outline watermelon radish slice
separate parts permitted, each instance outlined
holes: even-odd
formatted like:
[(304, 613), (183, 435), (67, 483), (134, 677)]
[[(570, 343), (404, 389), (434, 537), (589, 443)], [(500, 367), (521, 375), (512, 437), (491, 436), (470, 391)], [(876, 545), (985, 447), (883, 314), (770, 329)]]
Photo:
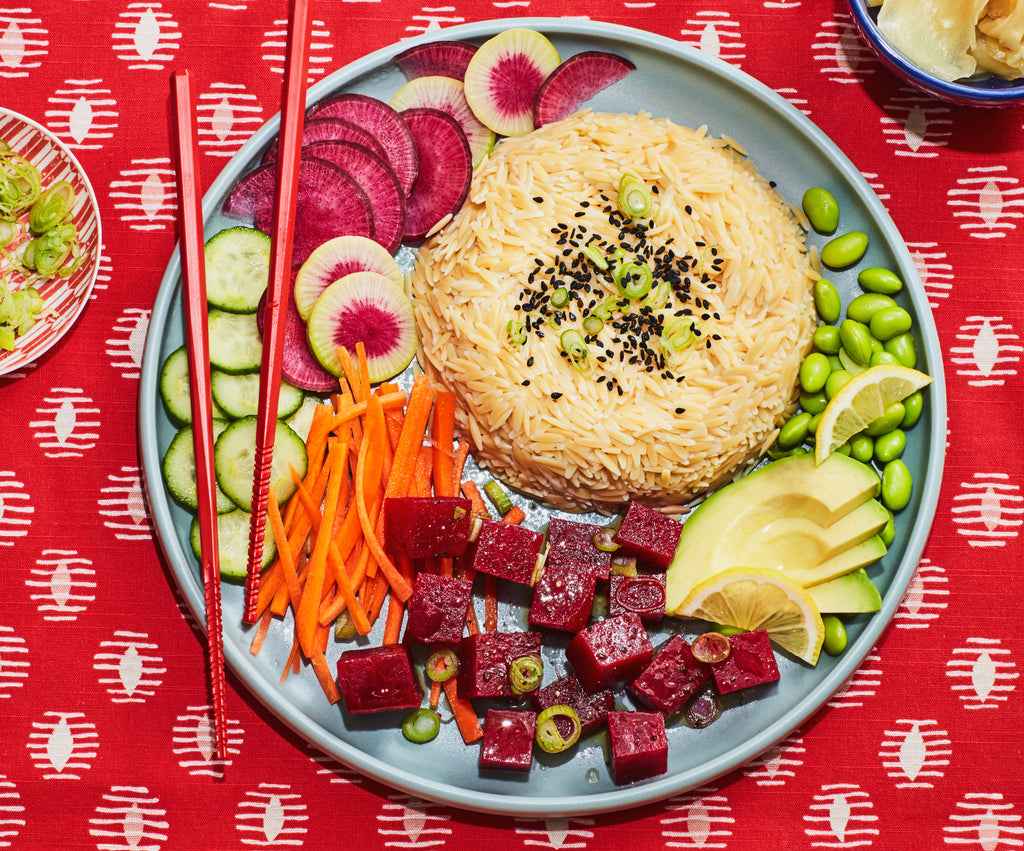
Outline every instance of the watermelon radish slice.
[[(337, 378), (327, 371), (312, 354), (307, 343), (306, 324), (299, 315), (292, 294), (292, 287), (289, 287), (287, 308), (285, 319), (285, 338), (281, 374), (283, 379), (301, 389), (316, 393), (327, 393), (338, 389)], [(263, 334), (266, 294), (265, 292), (257, 313), (257, 326), (261, 339)], [(292, 266), (292, 280), (294, 281), (299, 270), (299, 266)]]
[(409, 79), (428, 76), (443, 76), (462, 81), (469, 62), (477, 49), (476, 45), (468, 41), (453, 40), (424, 43), (411, 47), (395, 56), (394, 61)]
[(375, 155), (367, 148), (352, 142), (324, 141), (310, 144), (303, 149), (303, 154), (327, 161), (346, 171), (361, 187), (369, 200), (373, 215), (374, 229), (374, 239), (389, 252), (394, 252), (401, 244), (406, 218), (406, 196), (394, 172), (388, 163)]
[(328, 241), (316, 248), (302, 265), (293, 281), (294, 298), (297, 311), (303, 321), (307, 320), (317, 299), (324, 290), (337, 280), (355, 272), (366, 271), (376, 272), (388, 278), (399, 288), (404, 288), (404, 278), (400, 267), (391, 254), (377, 242), (358, 236), (342, 236)]
[[(370, 202), (365, 192), (349, 174), (329, 162), (304, 155), (300, 161), (299, 179), (292, 252), (292, 263), (301, 264), (317, 246), (336, 236), (352, 234), (373, 238), (374, 226)], [(268, 233), (272, 231), (276, 182), (276, 163), (259, 167), (244, 176), (230, 192), (222, 207), (222, 213), (227, 217), (251, 221), (257, 229)]]
[[(357, 143), (366, 147), (379, 157), (386, 160), (387, 155), (384, 149), (371, 132), (350, 121), (338, 118), (323, 118), (306, 121), (303, 126), (302, 145), (306, 145), (321, 141), (345, 141)], [(261, 164), (276, 161), (278, 150), (278, 139), (275, 138), (265, 152)]]
[(407, 128), (397, 112), (386, 103), (370, 96), (354, 93), (345, 93), (326, 98), (309, 109), (306, 120), (333, 117), (342, 118), (357, 124), (370, 132), (385, 150), (387, 159), (395, 173), (407, 197), (418, 171), (415, 145)]
[(509, 136), (521, 136), (533, 129), (533, 109), (537, 93), (544, 81), (561, 63), (557, 49), (544, 35), (532, 29), (514, 28), (497, 34), (483, 43), (471, 59), (466, 71), (464, 82), (467, 101), (480, 121), (500, 135)]
[(415, 78), (401, 87), (390, 100), (390, 105), (401, 113), (414, 107), (430, 107), (447, 113), (458, 121), (467, 139), (475, 168), (493, 148), (496, 138), (493, 131), (478, 120), (466, 101), (463, 84), (458, 80), (443, 76), (424, 76)]
[(307, 324), (307, 338), (314, 355), (329, 372), (340, 376), (344, 371), (337, 353), (342, 346), (355, 358), (357, 344), (362, 342), (365, 347), (370, 381), (376, 383), (387, 380), (401, 373), (414, 358), (417, 342), (416, 325), (412, 304), (408, 296), (385, 276), (372, 272), (357, 272), (336, 281), (321, 294), (314, 306)]
[(601, 51), (584, 51), (569, 58), (551, 73), (539, 89), (534, 106), (534, 125), (538, 127), (566, 118), (578, 110), (585, 101), (607, 87), (622, 79), (635, 69), (635, 65), (623, 56)]
[(420, 107), (401, 113), (415, 140), (420, 164), (420, 171), (408, 201), (406, 228), (404, 240), (407, 244), (422, 242), (442, 220), (458, 211), (468, 194), (472, 173), (472, 159), (466, 136), (456, 120), (446, 113), (432, 108)]

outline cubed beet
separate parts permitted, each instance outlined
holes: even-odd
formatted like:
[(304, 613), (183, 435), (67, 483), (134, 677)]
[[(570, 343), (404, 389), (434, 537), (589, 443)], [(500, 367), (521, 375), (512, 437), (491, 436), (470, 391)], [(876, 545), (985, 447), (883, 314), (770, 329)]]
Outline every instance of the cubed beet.
[[(538, 713), (552, 706), (567, 705), (575, 710), (581, 724), (581, 735), (586, 735), (605, 723), (608, 713), (613, 710), (615, 701), (614, 694), (609, 690), (604, 690), (591, 694), (585, 691), (575, 674), (569, 674), (538, 690), (530, 696)], [(563, 733), (568, 735), (568, 730)]]
[(576, 633), (585, 627), (589, 619), (595, 597), (596, 579), (592, 573), (581, 573), (572, 569), (546, 567), (534, 591), (528, 618), (531, 626), (549, 628)]
[(491, 520), (483, 520), (476, 538), (467, 547), (464, 562), (479, 573), (488, 574), (515, 582), (528, 585), (532, 584), (534, 574), (543, 544), (543, 535), (520, 525)]
[(545, 561), (546, 567), (555, 567), (572, 568), (582, 572), (592, 572), (598, 581), (605, 580), (609, 577), (611, 561), (611, 553), (598, 549), (594, 542), (595, 535), (601, 531), (603, 527), (554, 517), (549, 522), (547, 537), (547, 553)]
[(467, 546), (471, 524), (471, 504), (468, 499), (453, 497), (390, 497), (384, 500), (384, 541), (386, 550), (393, 556), (407, 556), (411, 558), (456, 557), (463, 554)]
[(509, 664), (517, 658), (531, 655), (540, 657), (541, 643), (541, 634), (537, 632), (481, 632), (463, 638), (459, 645), (458, 694), (466, 698), (496, 698), (513, 697), (509, 676)]
[(609, 741), (611, 750), (611, 766), (613, 779), (616, 784), (621, 785), (664, 774), (667, 770), (668, 747), (664, 716), (659, 712), (613, 711), (608, 716)]
[(779, 671), (769, 636), (765, 630), (757, 630), (729, 636), (730, 652), (726, 659), (711, 666), (713, 675), (719, 692), (723, 694), (734, 691), (779, 680)]
[(674, 556), (683, 525), (678, 521), (657, 510), (632, 501), (613, 540), (620, 546), (619, 554), (636, 557), (640, 565), (650, 570), (665, 570)]
[(608, 604), (608, 611), (611, 616), (632, 612), (640, 616), (645, 623), (658, 623), (664, 618), (666, 607), (666, 573), (632, 576), (614, 575), (610, 576)]
[(456, 644), (461, 640), (465, 626), (466, 614), (472, 593), (473, 581), (422, 572), (416, 576), (413, 592), (407, 603), (407, 617), (404, 640), (422, 643), (441, 643)]
[(422, 694), (405, 646), (389, 646), (350, 650), (343, 653), (337, 663), (338, 683), (347, 711), (351, 714), (371, 713), (399, 709), (410, 709), (420, 706)]
[(619, 683), (635, 679), (646, 666), (654, 654), (654, 650), (643, 624), (638, 615), (631, 613), (600, 621), (579, 632), (569, 643), (565, 652), (567, 661), (572, 665), (584, 688), (591, 694)]
[(487, 711), (483, 727), (483, 736), (479, 760), (479, 768), (528, 771), (532, 763), (533, 744), (536, 728), (536, 714), (529, 711), (492, 708)]
[(698, 690), (711, 674), (709, 666), (696, 660), (686, 639), (676, 634), (662, 646), (647, 667), (629, 686), (629, 691), (642, 703), (649, 708), (670, 715), (678, 711)]

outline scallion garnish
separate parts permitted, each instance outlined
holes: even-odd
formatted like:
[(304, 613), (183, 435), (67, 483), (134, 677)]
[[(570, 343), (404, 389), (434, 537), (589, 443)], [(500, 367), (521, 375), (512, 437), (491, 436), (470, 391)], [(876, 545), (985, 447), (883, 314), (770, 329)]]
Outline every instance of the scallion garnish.
[(611, 553), (617, 551), (619, 546), (614, 539), (617, 529), (613, 526), (602, 528), (593, 535), (593, 542), (595, 546), (599, 551)]
[(29, 215), (29, 229), (34, 234), (39, 235), (53, 228), (65, 220), (72, 212), (76, 198), (74, 189), (68, 181), (61, 180), (51, 184), (37, 199), (32, 205)]
[(569, 290), (565, 287), (558, 287), (551, 293), (550, 300), (551, 305), (557, 309), (563, 308), (569, 303), (570, 295)]
[(596, 336), (603, 329), (605, 322), (598, 315), (591, 314), (584, 319), (582, 323), (583, 330), (587, 335)]
[[(548, 753), (559, 753), (574, 745), (579, 739), (582, 728), (578, 714), (573, 708), (567, 705), (557, 705), (546, 708), (537, 716), (535, 738), (539, 746)], [(569, 726), (569, 734), (564, 737), (559, 727), (559, 722), (564, 726)]]
[(671, 292), (669, 281), (662, 281), (658, 286), (650, 291), (644, 300), (643, 304), (648, 307), (654, 310), (660, 310), (664, 308), (668, 302)]
[(498, 481), (491, 479), (485, 483), (483, 489), (486, 494), (500, 514), (504, 516), (512, 507), (512, 503), (509, 496)]
[(619, 292), (623, 297), (632, 301), (640, 299), (647, 295), (653, 285), (653, 272), (647, 264), (639, 261), (631, 261), (622, 265), (615, 277), (616, 284)]
[(426, 674), (431, 681), (444, 682), (455, 675), (459, 666), (457, 654), (449, 648), (442, 648), (430, 654), (425, 664)]
[(619, 184), (617, 205), (620, 211), (634, 219), (649, 216), (653, 208), (653, 200), (651, 192), (642, 179), (634, 173), (626, 171), (621, 175)]
[(527, 655), (513, 659), (509, 665), (509, 675), (512, 692), (518, 695), (526, 694), (538, 688), (542, 682), (544, 670), (542, 661), (537, 655)]
[(588, 244), (580, 249), (581, 253), (595, 265), (601, 271), (607, 270), (608, 266), (608, 262), (604, 254), (594, 245)]
[(665, 327), (659, 341), (667, 361), (672, 364), (677, 364), (684, 360), (688, 352), (697, 342), (693, 321), (683, 317), (679, 317), (668, 323)]
[(526, 335), (524, 329), (524, 324), (522, 321), (513, 319), (507, 323), (506, 330), (509, 338), (512, 343), (516, 345), (523, 345), (526, 341)]
[(413, 743), (422, 744), (432, 741), (438, 734), (440, 730), (440, 715), (435, 711), (425, 707), (421, 707), (409, 713), (403, 721), (401, 730), (405, 738)]
[(582, 374), (588, 372), (591, 366), (590, 361), (589, 350), (581, 333), (575, 329), (570, 329), (563, 332), (560, 336), (560, 343), (562, 350), (576, 369)]

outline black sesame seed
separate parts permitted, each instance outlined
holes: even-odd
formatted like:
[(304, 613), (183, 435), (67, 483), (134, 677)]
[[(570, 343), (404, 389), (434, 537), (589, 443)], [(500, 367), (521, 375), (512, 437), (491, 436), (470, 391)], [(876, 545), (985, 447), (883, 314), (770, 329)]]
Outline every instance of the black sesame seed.
[(685, 412), (685, 408), (683, 407), (679, 407), (675, 408), (675, 414), (681, 414)]
[(538, 203), (542, 203), (545, 199), (541, 196), (534, 196), (533, 198), (534, 202)]
[(552, 400), (556, 400), (556, 401), (561, 398), (563, 394), (560, 392), (552, 392), (550, 395), (552, 399)]
[(527, 366), (531, 368), (534, 364), (535, 360), (533, 356), (530, 356), (527, 361)]
[(521, 382), (522, 387), (523, 386), (529, 386), (531, 382), (530, 381), (529, 379), (526, 379)]

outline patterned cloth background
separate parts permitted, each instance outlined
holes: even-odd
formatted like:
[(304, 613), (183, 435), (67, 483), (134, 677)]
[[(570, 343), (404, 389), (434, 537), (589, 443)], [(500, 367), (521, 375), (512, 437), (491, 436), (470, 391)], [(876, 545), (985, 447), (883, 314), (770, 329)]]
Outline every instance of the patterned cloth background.
[(225, 763), (213, 759), (202, 643), (157, 552), (140, 485), (135, 416), (141, 353), (153, 299), (176, 238), (168, 75), (178, 66), (194, 69), (200, 101), (202, 171), (207, 186), (248, 136), (279, 109), (287, 5), (277, 0), (33, 0), (0, 2), (0, 103), (45, 124), (77, 154), (98, 193), (104, 224), (103, 260), (94, 296), (72, 333), (39, 362), (0, 380), (0, 718), (0, 849), (434, 848), (731, 848), (1010, 849), (1024, 847), (1022, 569), (1022, 272), (1024, 268), (1024, 108), (984, 111), (949, 106), (903, 86), (867, 52), (840, 0), (459, 0), (425, 6), (406, 0), (315, 2), (311, 82), (379, 46), (463, 22), (511, 16), (580, 16), (647, 29), (720, 57), (769, 85), (815, 121), (852, 158), (892, 214), (919, 268), (938, 328), (948, 381), (950, 447), (932, 538), (892, 625), (856, 673), (819, 714), (758, 760), (707, 786), (629, 812), (574, 818), (491, 817), (410, 799), (336, 764), (288, 732), (232, 678), (228, 694), (231, 752)]

